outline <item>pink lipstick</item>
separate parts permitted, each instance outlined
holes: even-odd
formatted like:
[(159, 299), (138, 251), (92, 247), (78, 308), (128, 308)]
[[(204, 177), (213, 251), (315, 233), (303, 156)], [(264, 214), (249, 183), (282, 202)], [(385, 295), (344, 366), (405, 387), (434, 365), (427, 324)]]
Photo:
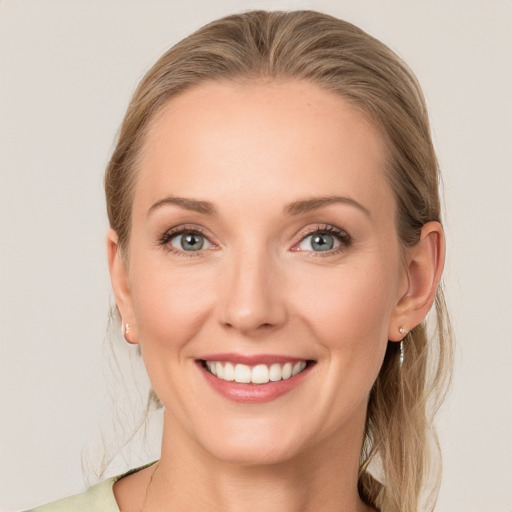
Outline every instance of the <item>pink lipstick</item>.
[(315, 361), (295, 357), (276, 355), (244, 355), (223, 353), (206, 355), (197, 360), (198, 366), (207, 383), (216, 391), (227, 399), (242, 403), (265, 403), (273, 400), (296, 388), (307, 376)]

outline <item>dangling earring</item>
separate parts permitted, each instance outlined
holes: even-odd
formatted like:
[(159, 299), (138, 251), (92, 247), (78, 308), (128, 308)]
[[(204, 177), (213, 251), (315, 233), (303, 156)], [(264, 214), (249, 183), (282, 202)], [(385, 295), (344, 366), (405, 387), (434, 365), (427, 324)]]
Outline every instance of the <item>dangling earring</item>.
[[(400, 342), (400, 356), (399, 360), (400, 368), (403, 364), (404, 360), (404, 346), (403, 337), (402, 340)], [(402, 327), (398, 329), (400, 333), (401, 334), (405, 337), (408, 333), (408, 331)]]

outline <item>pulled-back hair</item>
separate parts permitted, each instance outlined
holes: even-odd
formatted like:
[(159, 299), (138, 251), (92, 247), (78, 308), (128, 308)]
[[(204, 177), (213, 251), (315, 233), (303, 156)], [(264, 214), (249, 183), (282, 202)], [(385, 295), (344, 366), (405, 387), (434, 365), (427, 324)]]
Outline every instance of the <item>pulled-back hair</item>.
[[(413, 74), (400, 58), (382, 43), (350, 23), (313, 11), (278, 12), (253, 11), (226, 17), (208, 24), (167, 51), (147, 73), (135, 91), (122, 125), (116, 147), (106, 170), (105, 183), (108, 215), (111, 227), (117, 232), (121, 252), (129, 245), (132, 201), (138, 166), (149, 124), (168, 102), (185, 90), (209, 81), (302, 80), (338, 94), (375, 123), (386, 143), (390, 158), (385, 171), (397, 203), (396, 226), (402, 250), (418, 242), (422, 226), (428, 221), (441, 221), (438, 165), (431, 138), (427, 112), (422, 92)], [(385, 512), (415, 512), (424, 506), (433, 509), (440, 476), (440, 458), (432, 424), (433, 416), (444, 395), (450, 374), (452, 350), (449, 321), (441, 288), (438, 288), (428, 332), (425, 322), (414, 328), (405, 338), (405, 361), (400, 365), (398, 343), (389, 343), (384, 362), (369, 398), (364, 444), (362, 448), (359, 479), (359, 494), (365, 502)]]

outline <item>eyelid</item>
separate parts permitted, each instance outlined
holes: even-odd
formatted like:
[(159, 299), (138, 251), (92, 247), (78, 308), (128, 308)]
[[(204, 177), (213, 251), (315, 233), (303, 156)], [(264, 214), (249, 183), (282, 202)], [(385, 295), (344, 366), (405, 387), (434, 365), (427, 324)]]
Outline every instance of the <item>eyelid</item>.
[[(200, 251), (212, 249), (213, 245), (206, 236), (202, 235), (202, 234), (190, 231), (186, 231), (181, 233), (177, 233), (170, 237), (168, 243), (174, 249), (181, 252), (199, 253)], [(179, 245), (185, 243), (189, 236), (202, 239), (202, 243), (200, 248), (190, 250), (182, 249)]]
[[(184, 224), (175, 226), (167, 230), (157, 239), (157, 243), (169, 252), (188, 257), (193, 257), (204, 256), (207, 251), (216, 250), (219, 246), (212, 241), (211, 236), (203, 227), (192, 224)], [(171, 240), (175, 237), (189, 233), (198, 234), (204, 237), (209, 243), (211, 247), (194, 251), (187, 251), (181, 250), (171, 245)]]
[[(346, 230), (330, 224), (318, 224), (309, 226), (300, 232), (298, 239), (290, 249), (293, 252), (304, 252), (314, 256), (332, 256), (348, 249), (353, 241), (351, 236)], [(206, 252), (219, 249), (219, 245), (212, 241), (212, 237), (206, 229), (201, 226), (193, 224), (183, 224), (170, 228), (157, 238), (157, 243), (169, 252), (173, 252), (179, 255), (183, 255), (189, 257), (205, 256)], [(298, 249), (298, 245), (308, 237), (316, 233), (327, 233), (336, 237), (339, 242), (339, 246), (335, 248), (325, 251), (320, 251), (304, 250)], [(170, 245), (170, 241), (174, 238), (187, 233), (195, 233), (201, 235), (208, 241), (211, 246), (205, 249), (201, 249), (196, 251), (184, 251)]]
[[(353, 242), (352, 238), (347, 231), (330, 224), (320, 224), (308, 227), (299, 234), (299, 239), (290, 250), (294, 252), (304, 252), (316, 257), (317, 256), (330, 256), (345, 251)], [(335, 236), (339, 242), (339, 246), (330, 250), (324, 251), (301, 250), (298, 247), (304, 240), (315, 233), (326, 233)]]

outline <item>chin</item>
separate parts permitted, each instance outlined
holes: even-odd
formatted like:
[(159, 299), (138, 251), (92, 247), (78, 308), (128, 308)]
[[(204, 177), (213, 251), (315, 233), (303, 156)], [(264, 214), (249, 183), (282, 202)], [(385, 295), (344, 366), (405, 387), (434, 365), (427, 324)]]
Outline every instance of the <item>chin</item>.
[(282, 429), (259, 425), (257, 428), (231, 429), (223, 433), (219, 432), (214, 438), (210, 436), (199, 440), (203, 448), (215, 458), (229, 464), (252, 466), (278, 464), (291, 459), (300, 451), (305, 448), (305, 439), (300, 440), (287, 429), (288, 433)]
[(263, 466), (276, 465), (288, 461), (294, 457), (296, 450), (291, 450), (287, 449), (282, 446), (273, 446), (256, 444), (248, 445), (234, 445), (230, 443), (228, 445), (211, 447), (210, 452), (215, 458), (228, 464), (243, 466)]

